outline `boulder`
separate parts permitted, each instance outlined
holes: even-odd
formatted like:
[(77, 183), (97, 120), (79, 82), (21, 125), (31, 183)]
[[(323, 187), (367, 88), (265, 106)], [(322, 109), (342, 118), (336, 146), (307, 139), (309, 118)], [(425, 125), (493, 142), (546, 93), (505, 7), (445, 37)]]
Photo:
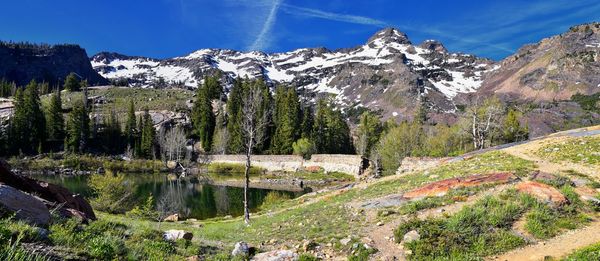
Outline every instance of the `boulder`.
[(15, 217), (16, 219), (25, 221), (30, 224), (38, 226), (47, 226), (51, 217), (48, 209), (44, 203), (39, 199), (31, 195), (18, 190), (10, 186), (0, 184), (0, 207), (15, 213)]
[(250, 254), (250, 249), (249, 245), (245, 242), (241, 241), (235, 244), (231, 254), (233, 256), (249, 256)]
[(514, 174), (507, 172), (497, 173), (481, 175), (475, 175), (464, 177), (453, 178), (430, 183), (424, 186), (415, 189), (408, 192), (403, 195), (403, 198), (410, 199), (418, 199), (426, 197), (439, 196), (443, 196), (451, 189), (455, 189), (461, 187), (468, 187), (479, 186), (489, 184), (503, 184), (511, 182), (518, 179)]
[(260, 253), (256, 255), (252, 258), (252, 260), (257, 261), (295, 261), (299, 259), (299, 255), (297, 253), (290, 250), (275, 250), (268, 252)]
[(420, 239), (420, 235), (416, 230), (412, 230), (408, 232), (403, 236), (403, 242), (406, 243), (412, 242)]
[(567, 202), (566, 196), (562, 195), (560, 191), (553, 187), (545, 184), (533, 181), (528, 181), (520, 183), (516, 186), (517, 190), (523, 193), (529, 194), (539, 200), (556, 206), (561, 205)]
[(169, 216), (167, 216), (167, 217), (163, 219), (163, 221), (168, 222), (177, 222), (179, 219), (179, 215), (177, 214), (173, 214)]
[(530, 179), (530, 180), (550, 184), (555, 184), (558, 186), (562, 186), (568, 183), (572, 183), (568, 178), (557, 176), (549, 173), (538, 171), (536, 171), (531, 174)]
[(168, 230), (163, 233), (163, 238), (166, 240), (171, 241), (175, 241), (180, 239), (184, 239), (188, 241), (191, 241), (193, 237), (193, 235), (191, 232), (187, 232), (183, 230)]
[(90, 204), (83, 197), (74, 194), (64, 187), (37, 180), (22, 176), (17, 175), (11, 172), (9, 167), (4, 161), (0, 161), (0, 182), (12, 187), (23, 192), (35, 195), (51, 203), (51, 208), (67, 208), (74, 209), (84, 214), (86, 219), (96, 220), (95, 214)]
[(315, 241), (311, 240), (306, 240), (303, 242), (302, 249), (305, 251), (310, 251), (315, 249), (318, 245)]

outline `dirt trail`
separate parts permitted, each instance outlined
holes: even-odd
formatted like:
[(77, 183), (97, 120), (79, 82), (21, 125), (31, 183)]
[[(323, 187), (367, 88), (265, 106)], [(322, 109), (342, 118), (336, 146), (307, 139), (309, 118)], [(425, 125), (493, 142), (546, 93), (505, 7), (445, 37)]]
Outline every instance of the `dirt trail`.
[(533, 153), (546, 144), (547, 140), (551, 138), (553, 143), (569, 139), (571, 138), (564, 136), (562, 137), (550, 137), (546, 139), (538, 140), (524, 144), (503, 149), (503, 151), (514, 156), (535, 162), (538, 166), (538, 169), (545, 172), (554, 173), (561, 171), (573, 170), (593, 177), (600, 181), (600, 172), (596, 169), (592, 167), (574, 163), (568, 162), (555, 163), (539, 157)]
[(552, 239), (511, 251), (500, 256), (488, 258), (488, 260), (511, 260), (545, 260), (546, 257), (560, 258), (576, 250), (590, 245), (595, 243), (600, 242), (600, 221), (596, 220), (586, 227), (580, 229), (569, 231)]
[[(376, 226), (370, 229), (368, 237), (373, 240), (372, 245), (379, 250), (372, 258), (376, 260), (406, 260), (402, 246), (390, 239), (394, 237), (393, 232), (402, 222), (408, 219), (408, 216), (402, 216), (380, 226)], [(513, 186), (513, 184), (504, 184), (482, 192), (470, 197), (465, 202), (457, 202), (450, 205), (419, 211), (416, 216), (420, 219), (425, 219), (435, 217), (440, 217), (444, 215), (451, 215), (456, 213), (466, 206), (472, 205), (480, 199), (489, 195), (495, 195)], [(374, 208), (369, 215), (372, 217), (376, 216), (376, 211)]]

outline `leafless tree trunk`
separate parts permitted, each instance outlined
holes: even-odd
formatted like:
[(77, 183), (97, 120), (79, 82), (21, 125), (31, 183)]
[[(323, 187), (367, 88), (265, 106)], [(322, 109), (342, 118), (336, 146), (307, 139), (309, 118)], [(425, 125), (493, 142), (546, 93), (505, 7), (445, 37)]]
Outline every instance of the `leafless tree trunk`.
[(265, 130), (268, 123), (267, 119), (270, 112), (269, 110), (260, 112), (263, 102), (263, 94), (261, 88), (254, 84), (250, 84), (244, 98), (242, 110), (243, 118), (241, 127), (243, 134), (246, 157), (244, 191), (244, 218), (246, 225), (250, 225), (249, 198), (249, 174), (251, 166), (251, 158), (254, 147), (265, 139)]
[(500, 118), (503, 112), (503, 108), (501, 102), (496, 99), (489, 99), (480, 104), (478, 100), (469, 108), (468, 113), (470, 117), (470, 133), (473, 140), (474, 149), (484, 149), (486, 146), (486, 141), (494, 130), (499, 127)]
[(172, 128), (165, 132), (160, 133), (159, 141), (164, 162), (165, 161), (176, 161), (178, 162), (185, 158), (185, 152), (186, 140), (184, 131), (181, 127), (177, 126)]

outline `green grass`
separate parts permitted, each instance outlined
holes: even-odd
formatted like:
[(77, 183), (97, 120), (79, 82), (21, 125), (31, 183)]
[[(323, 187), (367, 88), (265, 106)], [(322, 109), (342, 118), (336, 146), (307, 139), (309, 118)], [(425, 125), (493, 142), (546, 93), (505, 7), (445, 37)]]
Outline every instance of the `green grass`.
[(561, 260), (566, 261), (592, 260), (600, 260), (600, 243), (597, 243), (578, 250), (570, 254)]
[(400, 225), (394, 232), (396, 242), (400, 242), (405, 234), (412, 230), (416, 230), (420, 235), (420, 240), (406, 243), (405, 246), (413, 252), (409, 259), (418, 260), (445, 259), (458, 260), (478, 258), (503, 252), (526, 244), (525, 240), (511, 232), (512, 223), (518, 219), (525, 211), (526, 207), (521, 196), (514, 191), (509, 191), (497, 197), (488, 196), (471, 206), (466, 207), (457, 213), (449, 217), (428, 219), (424, 220), (412, 219)]
[[(100, 111), (102, 111), (114, 108), (119, 114), (125, 115), (129, 106), (129, 101), (133, 99), (136, 110), (141, 111), (144, 107), (150, 110), (171, 110), (175, 111), (179, 109), (186, 109), (185, 101), (193, 98), (193, 91), (182, 89), (160, 89), (140, 88), (126, 87), (128, 88), (113, 87), (102, 89), (90, 89), (88, 92), (88, 97), (99, 96), (105, 97), (110, 103), (100, 105)], [(63, 109), (69, 110), (77, 100), (81, 100), (83, 96), (83, 92), (62, 92)], [(46, 95), (41, 98), (43, 104), (47, 104), (50, 99), (50, 95)], [(125, 119), (124, 116), (119, 118)]]
[[(245, 167), (243, 164), (231, 163), (211, 163), (207, 165), (208, 175), (217, 179), (222, 178), (226, 178), (235, 177), (239, 178), (243, 177), (245, 171)], [(259, 167), (251, 166), (250, 169), (250, 176), (257, 176), (265, 172), (265, 170)]]
[(583, 164), (595, 166), (600, 166), (600, 136), (591, 137), (572, 138), (557, 144), (549, 144), (544, 146), (534, 153), (539, 156), (553, 162), (563, 162), (563, 161)]
[(88, 154), (82, 155), (71, 154), (61, 155), (48, 155), (33, 159), (27, 159), (14, 157), (9, 160), (9, 163), (12, 167), (24, 170), (36, 171), (57, 170), (64, 168), (85, 171), (96, 171), (99, 167), (117, 172), (134, 173), (160, 172), (167, 170), (163, 162), (156, 160), (151, 160), (135, 159), (128, 161), (95, 155)]

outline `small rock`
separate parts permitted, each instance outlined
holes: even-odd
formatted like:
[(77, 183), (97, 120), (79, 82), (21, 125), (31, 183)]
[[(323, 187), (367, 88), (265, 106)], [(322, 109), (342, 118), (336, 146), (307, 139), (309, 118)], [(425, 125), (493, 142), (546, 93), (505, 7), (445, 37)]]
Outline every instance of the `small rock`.
[(180, 239), (184, 239), (188, 241), (191, 241), (193, 237), (193, 235), (191, 232), (187, 232), (183, 230), (168, 230), (164, 232), (163, 237), (166, 240), (171, 241), (175, 241)]
[(238, 242), (234, 245), (234, 248), (231, 254), (233, 256), (249, 256), (250, 252), (250, 249), (247, 243), (242, 241)]
[(341, 239), (340, 242), (340, 243), (345, 246), (353, 239), (349, 238), (343, 238), (345, 239)]
[(385, 224), (383, 222), (379, 222), (375, 225), (379, 226), (383, 226)]
[(252, 260), (257, 261), (293, 261), (298, 260), (299, 256), (297, 253), (290, 250), (276, 250), (274, 251), (266, 252), (255, 255), (252, 259)]
[(171, 215), (165, 218), (163, 221), (168, 222), (177, 222), (179, 220), (179, 216), (178, 214), (174, 214), (172, 215)]
[(305, 251), (310, 251), (315, 249), (318, 245), (317, 243), (311, 240), (306, 240), (303, 242), (302, 249)]
[(420, 239), (420, 235), (416, 230), (412, 230), (408, 232), (403, 236), (403, 242), (406, 243), (407, 243), (418, 240)]

